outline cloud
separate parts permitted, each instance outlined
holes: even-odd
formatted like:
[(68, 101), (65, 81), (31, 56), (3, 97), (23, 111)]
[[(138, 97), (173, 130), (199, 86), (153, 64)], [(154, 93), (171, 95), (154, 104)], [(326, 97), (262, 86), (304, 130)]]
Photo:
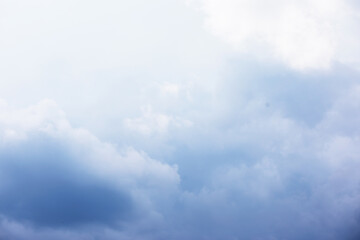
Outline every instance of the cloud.
[[(305, 124), (302, 116), (290, 114), (291, 106), (297, 106), (290, 101), (284, 103), (289, 97), (281, 87), (270, 89), (261, 84), (265, 79), (248, 82), (246, 90), (230, 81), (233, 92), (221, 89), (219, 105), (211, 105), (213, 112), (208, 112), (208, 106), (196, 109), (198, 114), (188, 116), (195, 124), (179, 136), (168, 130), (168, 140), (161, 139), (166, 146), (172, 146), (176, 149), (166, 161), (176, 163), (178, 167), (155, 160), (145, 153), (129, 147), (119, 148), (112, 144), (101, 141), (87, 130), (72, 127), (65, 115), (53, 101), (45, 100), (33, 106), (15, 110), (2, 101), (0, 119), (0, 211), (2, 216), (0, 236), (9, 239), (65, 239), (229, 239), (233, 238), (258, 239), (356, 239), (359, 226), (359, 163), (357, 115), (359, 104), (357, 79), (336, 87), (337, 94), (331, 94), (332, 85), (323, 85), (295, 79), (290, 86), (299, 89), (306, 89), (316, 85), (311, 94), (324, 93), (325, 105), (321, 108), (322, 112), (312, 124)], [(150, 111), (140, 122), (158, 134), (156, 125), (150, 119), (158, 117), (158, 113)], [(309, 101), (300, 99), (298, 104)], [(278, 84), (285, 80), (273, 81)]]
[(6, 222), (13, 222), (26, 230), (26, 225), (54, 229), (76, 229), (81, 226), (98, 225), (116, 229), (123, 227), (124, 223), (137, 222), (139, 217), (144, 219), (149, 218), (157, 212), (157, 207), (176, 191), (179, 180), (176, 168), (149, 158), (146, 154), (130, 148), (119, 150), (111, 144), (102, 142), (86, 130), (73, 128), (68, 122), (64, 114), (53, 101), (45, 100), (38, 104), (24, 109), (15, 110), (2, 103), (0, 122), (0, 214)]
[[(307, 238), (326, 239), (355, 239), (358, 235), (360, 208), (358, 203), (360, 197), (358, 172), (360, 167), (358, 146), (359, 138), (357, 121), (359, 109), (358, 84), (355, 77), (350, 82), (344, 78), (339, 78), (334, 82), (330, 79), (315, 79), (322, 82), (318, 87), (316, 82), (311, 84), (311, 79), (303, 80), (294, 79), (288, 86), (299, 89), (315, 86), (311, 91), (301, 91), (299, 97), (291, 88), (285, 96), (282, 88), (276, 89), (254, 81), (242, 88), (233, 83), (234, 96), (230, 96), (230, 91), (226, 92), (228, 98), (224, 102), (230, 105), (228, 112), (224, 111), (214, 119), (205, 114), (203, 124), (197, 124), (185, 141), (188, 147), (181, 146), (175, 153), (184, 190), (181, 197), (174, 225), (180, 226), (178, 238), (197, 239), (232, 239), (303, 239)], [(327, 103), (318, 110), (322, 111), (313, 124), (305, 124), (303, 116), (289, 114), (297, 106), (291, 100), (296, 99), (301, 103), (312, 102), (320, 93)], [(281, 80), (264, 78), (270, 84), (288, 81), (284, 76)], [(336, 94), (332, 93), (333, 84), (337, 85)], [(316, 110), (312, 109), (307, 111), (311, 115)], [(305, 105), (310, 108), (315, 106)]]
[(261, 0), (252, 1), (244, 0), (201, 0), (201, 8), (205, 14), (205, 23), (212, 33), (229, 43), (237, 50), (253, 55), (260, 59), (277, 60), (293, 69), (301, 71), (322, 69), (328, 69), (335, 63), (348, 64), (359, 69), (359, 48), (356, 43), (360, 38), (360, 34), (357, 27), (359, 20), (359, 9), (354, 2), (337, 0), (325, 1), (321, 0), (311, 1), (288, 1), (278, 0), (269, 2)]
[[(107, 0), (103, 2), (65, 1), (46, 2), (17, 0), (4, 2), (5, 15), (0, 16), (2, 63), (0, 92), (12, 105), (0, 100), (0, 239), (18, 240), (73, 239), (87, 240), (98, 239), (137, 239), (141, 240), (190, 239), (318, 239), (322, 240), (357, 239), (360, 227), (359, 186), (359, 100), (358, 71), (351, 68), (358, 66), (358, 4), (353, 1), (256, 1), (210, 0), (198, 1), (203, 12), (197, 13), (181, 5), (181, 1), (120, 1)], [(204, 12), (207, 29), (244, 54), (235, 53), (202, 28)], [(29, 107), (21, 106), (49, 96), (57, 101), (45, 100)]]
[(2, 181), (1, 188), (0, 212), (6, 216), (18, 220), (29, 221), (34, 224), (42, 226), (64, 226), (68, 227), (91, 223), (110, 224), (122, 219), (126, 216), (130, 215), (132, 211), (132, 201), (130, 195), (115, 187), (110, 185), (100, 178), (96, 177), (87, 171), (84, 167), (78, 166), (72, 156), (65, 149), (61, 149), (58, 142), (53, 142), (46, 137), (42, 139), (31, 138), (34, 143), (21, 144), (15, 147), (7, 147), (6, 152), (1, 154), (2, 160), (0, 164)]
[(144, 135), (167, 135), (169, 128), (173, 127), (178, 128), (187, 128), (192, 126), (192, 121), (182, 119), (177, 117), (169, 116), (165, 114), (158, 113), (154, 113), (150, 105), (142, 108), (143, 116), (138, 118), (125, 118), (124, 123), (125, 127), (129, 129)]

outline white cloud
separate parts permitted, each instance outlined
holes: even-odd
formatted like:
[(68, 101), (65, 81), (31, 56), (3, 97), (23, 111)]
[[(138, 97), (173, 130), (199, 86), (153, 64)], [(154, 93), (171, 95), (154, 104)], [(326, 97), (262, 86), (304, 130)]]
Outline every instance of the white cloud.
[(67, 131), (71, 128), (65, 116), (64, 112), (57, 108), (55, 102), (51, 100), (43, 100), (38, 104), (27, 108), (14, 110), (8, 106), (4, 100), (0, 110), (0, 136), (1, 142), (5, 142), (13, 140), (26, 139), (29, 133), (36, 131), (40, 131), (55, 134), (56, 132)]
[[(85, 129), (77, 128), (73, 128), (68, 121), (63, 111), (59, 109), (54, 101), (50, 100), (44, 100), (36, 105), (23, 109), (12, 109), (8, 107), (5, 111), (3, 108), (0, 114), (0, 139), (2, 144), (6, 144), (10, 141), (19, 141), (14, 136), (22, 136), (21, 141), (30, 140), (33, 134), (41, 133), (64, 142), (74, 153), (79, 155), (78, 161), (84, 161), (83, 164), (102, 175), (104, 178), (109, 177), (120, 178), (122, 181), (125, 176), (135, 182), (144, 177), (149, 184), (155, 180), (154, 184), (159, 183), (163, 183), (163, 179), (167, 179), (165, 182), (177, 185), (179, 181), (179, 177), (176, 172), (176, 168), (161, 163), (148, 157), (145, 153), (137, 151), (129, 147), (119, 151), (114, 145), (101, 141)], [(161, 120), (160, 127), (164, 127)]]
[(258, 0), (253, 1), (245, 0), (201, 0), (202, 8), (206, 15), (205, 21), (207, 26), (213, 33), (231, 44), (238, 50), (252, 54), (261, 59), (273, 58), (282, 62), (292, 68), (297, 70), (328, 69), (335, 61), (359, 67), (359, 48), (356, 43), (360, 38), (360, 34), (357, 27), (359, 23), (359, 9), (350, 1), (333, 0), (327, 1), (321, 0), (307, 1), (295, 0), (290, 1), (278, 0), (274, 1)]
[(177, 97), (179, 93), (180, 89), (180, 88), (179, 84), (166, 82), (167, 83), (162, 84), (160, 87), (162, 92), (169, 95)]
[(137, 118), (125, 118), (124, 123), (125, 127), (129, 129), (144, 135), (150, 136), (151, 135), (166, 135), (171, 127), (180, 128), (187, 128), (193, 126), (191, 121), (175, 117), (160, 113), (154, 113), (150, 104), (142, 108), (142, 116)]

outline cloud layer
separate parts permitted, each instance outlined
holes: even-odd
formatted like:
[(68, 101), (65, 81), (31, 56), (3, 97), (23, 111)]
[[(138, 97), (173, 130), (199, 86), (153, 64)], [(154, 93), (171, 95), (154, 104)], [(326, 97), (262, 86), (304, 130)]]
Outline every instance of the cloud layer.
[(68, 240), (122, 239), (157, 240), (167, 239), (220, 240), (226, 239), (273, 240), (293, 239), (354, 240), (360, 237), (360, 178), (358, 173), (360, 168), (360, 130), (359, 44), (359, 5), (354, 1), (277, 1), (213, 0), (191, 1), (176, 0), (92, 1), (17, 1), (3, 1), (0, 20), (0, 69), (0, 142), (0, 239), (19, 240), (45, 239)]

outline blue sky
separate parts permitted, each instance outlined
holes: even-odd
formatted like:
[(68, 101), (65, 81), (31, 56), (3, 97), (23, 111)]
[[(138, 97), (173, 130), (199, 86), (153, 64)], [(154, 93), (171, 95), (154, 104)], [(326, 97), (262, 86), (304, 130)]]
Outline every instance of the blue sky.
[(311, 239), (330, 240), (354, 240), (360, 238), (360, 127), (360, 43), (360, 5), (354, 0), (271, 1), (259, 0), (182, 0), (84, 1), (2, 0), (0, 7), (0, 239), (13, 240), (51, 239), (60, 240), (130, 239), (143, 240), (173, 239), (220, 240), (226, 239), (265, 240)]

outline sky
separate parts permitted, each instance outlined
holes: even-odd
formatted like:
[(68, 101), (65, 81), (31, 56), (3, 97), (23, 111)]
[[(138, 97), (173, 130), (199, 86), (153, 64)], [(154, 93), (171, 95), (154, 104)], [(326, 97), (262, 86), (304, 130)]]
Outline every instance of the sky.
[(100, 0), (0, 0), (0, 240), (185, 240), (300, 240), (307, 239), (330, 240), (358, 240), (360, 235), (360, 4), (354, 0), (134, 0), (130, 1)]

